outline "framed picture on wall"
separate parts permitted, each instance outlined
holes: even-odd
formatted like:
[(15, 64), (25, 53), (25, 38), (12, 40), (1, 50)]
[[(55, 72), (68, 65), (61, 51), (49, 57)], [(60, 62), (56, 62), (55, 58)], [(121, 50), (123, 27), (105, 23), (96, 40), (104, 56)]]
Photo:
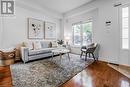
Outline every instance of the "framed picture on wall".
[(31, 39), (43, 39), (44, 37), (44, 26), (43, 21), (31, 18), (28, 18), (28, 38)]
[(49, 22), (45, 22), (45, 39), (54, 40), (56, 39), (56, 24), (54, 23)]

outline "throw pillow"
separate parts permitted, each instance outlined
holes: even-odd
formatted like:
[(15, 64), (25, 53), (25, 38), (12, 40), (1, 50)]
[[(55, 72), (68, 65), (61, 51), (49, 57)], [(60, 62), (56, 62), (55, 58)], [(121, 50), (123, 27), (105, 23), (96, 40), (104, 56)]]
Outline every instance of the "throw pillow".
[(29, 48), (29, 50), (34, 50), (33, 44), (34, 43), (30, 41), (28, 42), (23, 42), (23, 48), (24, 46)]
[(57, 47), (57, 42), (55, 41), (52, 42), (52, 47), (55, 48)]
[(52, 43), (51, 41), (48, 45), (49, 48), (52, 48)]
[(41, 46), (41, 45), (40, 41), (36, 41), (35, 43), (34, 41), (34, 48), (35, 50), (43, 48)]
[(49, 42), (47, 41), (41, 41), (41, 47), (44, 48), (48, 48), (49, 46)]

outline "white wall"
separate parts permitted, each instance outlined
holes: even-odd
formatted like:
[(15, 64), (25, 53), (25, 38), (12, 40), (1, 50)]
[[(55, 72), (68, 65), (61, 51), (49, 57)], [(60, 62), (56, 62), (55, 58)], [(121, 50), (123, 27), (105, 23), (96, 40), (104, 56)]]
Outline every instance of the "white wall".
[[(0, 18), (0, 38), (1, 36), (0, 40), (1, 42), (0, 47), (2, 48), (6, 48), (16, 45), (18, 43), (20, 43), (27, 40), (27, 18), (33, 18), (38, 19), (44, 21), (53, 22), (51, 23), (56, 23), (57, 34), (56, 34), (58, 39), (59, 38), (61, 37), (60, 31), (61, 25), (60, 27), (61, 22), (60, 20), (62, 17), (62, 15), (54, 13), (54, 17), (53, 14), (53, 12), (45, 11), (42, 12), (41, 8), (40, 10), (34, 9), (30, 7), (28, 7), (25, 5), (20, 4), (16, 2), (16, 6), (15, 11), (16, 12), (15, 16), (11, 17), (1, 17), (3, 18), (3, 22)], [(36, 8), (35, 5), (34, 7)]]
[(2, 43), (3, 35), (3, 25), (2, 27), (3, 23), (2, 25), (3, 21), (2, 23), (3, 20), (1, 16), (0, 19), (0, 49), (2, 47)]
[[(65, 37), (69, 32), (71, 36), (72, 34), (71, 24), (77, 22), (75, 21), (83, 20), (87, 20), (87, 18), (91, 18), (92, 17), (94, 21), (93, 36), (93, 41), (99, 43), (100, 45), (100, 53), (99, 51), (100, 60), (104, 60), (110, 62), (116, 63), (120, 63), (119, 54), (120, 44), (119, 37), (120, 39), (119, 30), (120, 30), (119, 25), (119, 11), (118, 7), (115, 7), (113, 6), (117, 1), (113, 0), (97, 0), (93, 2), (80, 7), (80, 8), (75, 9), (65, 14), (64, 13), (65, 21), (66, 21), (64, 29), (65, 33)], [(112, 23), (109, 29), (105, 26), (105, 22), (107, 21), (112, 21)], [(118, 0), (118, 1), (119, 2), (123, 2), (121, 3), (124, 4), (130, 2), (129, 0)], [(130, 64), (128, 64), (128, 59), (126, 58), (124, 58), (124, 60), (127, 65), (130, 65)], [(94, 12), (94, 8), (95, 9), (97, 9), (97, 13), (96, 10)], [(92, 11), (93, 10), (93, 13)]]

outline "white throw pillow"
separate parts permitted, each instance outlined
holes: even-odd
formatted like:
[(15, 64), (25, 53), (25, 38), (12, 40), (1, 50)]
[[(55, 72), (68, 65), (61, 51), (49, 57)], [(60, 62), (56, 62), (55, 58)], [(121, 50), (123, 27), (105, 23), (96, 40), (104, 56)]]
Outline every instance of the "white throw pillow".
[(57, 47), (57, 42), (56, 41), (52, 41), (52, 46), (53, 48)]
[(35, 43), (34, 41), (34, 48), (35, 50), (43, 48), (42, 47), (40, 41), (36, 41)]
[(28, 42), (23, 42), (25, 46), (29, 48), (29, 50), (34, 50), (33, 44), (34, 43), (30, 41)]

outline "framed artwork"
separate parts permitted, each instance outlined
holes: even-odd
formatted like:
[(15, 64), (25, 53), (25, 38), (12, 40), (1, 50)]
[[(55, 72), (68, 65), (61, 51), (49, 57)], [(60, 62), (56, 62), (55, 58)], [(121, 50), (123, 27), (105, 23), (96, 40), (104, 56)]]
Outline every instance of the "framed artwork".
[(49, 22), (45, 22), (45, 39), (54, 40), (56, 39), (56, 24), (54, 23)]
[(43, 39), (44, 37), (44, 26), (43, 21), (31, 18), (28, 18), (28, 38), (31, 39)]

